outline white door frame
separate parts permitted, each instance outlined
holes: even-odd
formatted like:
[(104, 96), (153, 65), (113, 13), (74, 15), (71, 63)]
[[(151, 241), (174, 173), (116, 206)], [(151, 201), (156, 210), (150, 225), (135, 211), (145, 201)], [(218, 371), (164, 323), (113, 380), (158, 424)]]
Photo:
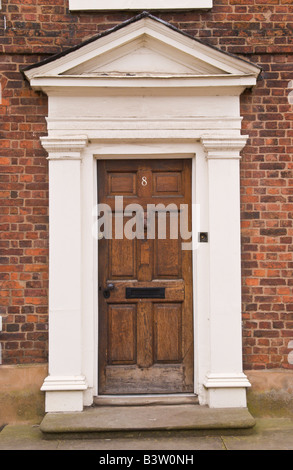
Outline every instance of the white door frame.
[[(93, 212), (97, 199), (96, 158), (184, 158), (193, 157), (192, 178), (192, 201), (200, 210), (200, 225), (192, 235), (196, 241), (199, 229), (209, 233), (209, 244), (199, 244), (193, 253), (195, 372), (195, 393), (199, 395), (200, 404), (207, 404), (212, 407), (246, 406), (245, 388), (250, 385), (242, 370), (240, 264), (239, 153), (246, 141), (243, 137), (233, 138), (225, 136), (188, 142), (162, 142), (153, 144), (152, 140), (125, 144), (120, 141), (106, 144), (97, 142), (88, 143), (84, 136), (46, 137), (41, 141), (49, 153), (50, 179), (50, 277), (54, 279), (50, 289), (50, 372), (41, 389), (46, 391), (46, 411), (77, 411), (92, 403), (98, 392), (97, 375), (98, 333), (97, 271), (97, 243), (92, 233), (94, 219)], [(64, 198), (67, 211), (74, 216), (73, 220), (66, 220), (67, 234), (64, 238)], [(68, 181), (55, 175), (72, 175)], [(73, 304), (62, 309), (62, 301), (65, 306), (69, 301)], [(223, 272), (223, 256), (225, 256), (225, 272)], [(68, 255), (64, 250), (64, 242), (68, 249)], [(58, 300), (59, 308), (53, 309)], [(69, 326), (69, 335), (64, 334)], [(73, 281), (78, 287), (72, 288)], [(75, 308), (79, 301), (80, 309)], [(84, 148), (79, 149), (82, 141)]]

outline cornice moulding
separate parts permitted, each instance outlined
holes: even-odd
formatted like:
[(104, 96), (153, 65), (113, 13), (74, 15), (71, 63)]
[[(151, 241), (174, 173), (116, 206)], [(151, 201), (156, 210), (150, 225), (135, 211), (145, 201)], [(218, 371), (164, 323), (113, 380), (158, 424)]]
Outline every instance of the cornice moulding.
[(247, 142), (248, 136), (241, 136), (237, 137), (233, 136), (218, 136), (214, 137), (206, 136), (208, 137), (202, 136), (201, 141), (205, 150), (207, 159), (241, 159), (240, 153), (242, 149), (243, 149)]
[(88, 140), (88, 136), (84, 135), (79, 136), (73, 135), (71, 136), (45, 137), (41, 137), (41, 141), (42, 145), (49, 155), (47, 160), (81, 160), (81, 153), (83, 149), (87, 146)]
[(68, 88), (76, 89), (85, 88), (124, 88), (128, 89), (153, 88), (186, 88), (195, 89), (215, 87), (218, 91), (218, 87), (236, 89), (235, 94), (240, 95), (245, 89), (255, 86), (256, 82), (256, 77), (249, 75), (229, 75), (223, 76), (219, 75), (203, 76), (176, 76), (176, 74), (167, 76), (127, 76), (123, 75), (111, 76), (69, 76), (65, 75), (57, 76), (37, 76), (31, 79), (31, 86), (38, 90), (42, 90), (49, 95), (51, 93), (59, 89)]

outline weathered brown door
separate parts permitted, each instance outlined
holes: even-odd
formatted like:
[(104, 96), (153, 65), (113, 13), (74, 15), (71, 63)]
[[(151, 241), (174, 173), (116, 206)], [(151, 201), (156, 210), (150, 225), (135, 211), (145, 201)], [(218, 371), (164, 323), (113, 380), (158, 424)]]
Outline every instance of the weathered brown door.
[[(110, 394), (193, 393), (193, 325), (192, 302), (192, 251), (182, 250), (182, 239), (171, 231), (170, 222), (172, 211), (166, 213), (166, 239), (158, 234), (160, 208), (155, 217), (155, 231), (149, 240), (147, 230), (147, 209), (150, 204), (177, 205), (188, 204), (189, 231), (191, 228), (191, 160), (150, 160), (98, 161), (98, 193), (99, 203), (107, 204), (111, 209), (113, 215), (112, 226), (112, 239), (99, 239), (99, 394)], [(143, 237), (130, 239), (126, 227), (133, 217), (133, 213), (124, 211), (129, 204), (139, 204), (143, 209)], [(115, 224), (114, 215), (119, 216), (126, 233), (122, 233), (123, 238), (115, 239)], [(115, 197), (120, 196), (120, 208)], [(121, 203), (123, 195), (123, 211)]]

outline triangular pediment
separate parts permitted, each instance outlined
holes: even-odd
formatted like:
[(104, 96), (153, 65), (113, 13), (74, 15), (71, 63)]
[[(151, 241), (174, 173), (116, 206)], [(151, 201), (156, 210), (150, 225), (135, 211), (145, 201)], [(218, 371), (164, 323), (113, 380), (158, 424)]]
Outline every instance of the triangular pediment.
[(190, 74), (195, 75), (213, 75), (226, 73), (224, 70), (214, 66), (202, 60), (192, 57), (179, 49), (157, 40), (152, 37), (148, 34), (143, 33), (142, 35), (128, 43), (115, 48), (78, 65), (64, 72), (64, 75), (91, 75), (114, 74), (125, 75), (129, 74), (140, 75), (178, 75)]
[(260, 71), (258, 67), (246, 61), (230, 55), (203, 43), (183, 33), (177, 29), (147, 13), (145, 13), (109, 31), (91, 39), (63, 53), (43, 62), (27, 68), (24, 72), (33, 85), (37, 85), (35, 80), (47, 78), (84, 78), (94, 78), (99, 79), (123, 77), (127, 78), (144, 78), (209, 77), (257, 77)]

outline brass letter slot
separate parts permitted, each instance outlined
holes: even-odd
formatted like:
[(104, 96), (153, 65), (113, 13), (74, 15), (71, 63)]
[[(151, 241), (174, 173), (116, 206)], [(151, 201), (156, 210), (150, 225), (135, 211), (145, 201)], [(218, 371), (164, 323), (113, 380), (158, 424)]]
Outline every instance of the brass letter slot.
[(149, 288), (145, 287), (147, 288), (126, 288), (126, 299), (145, 299), (149, 298), (160, 299), (165, 299), (165, 288), (155, 288), (151, 287)]

